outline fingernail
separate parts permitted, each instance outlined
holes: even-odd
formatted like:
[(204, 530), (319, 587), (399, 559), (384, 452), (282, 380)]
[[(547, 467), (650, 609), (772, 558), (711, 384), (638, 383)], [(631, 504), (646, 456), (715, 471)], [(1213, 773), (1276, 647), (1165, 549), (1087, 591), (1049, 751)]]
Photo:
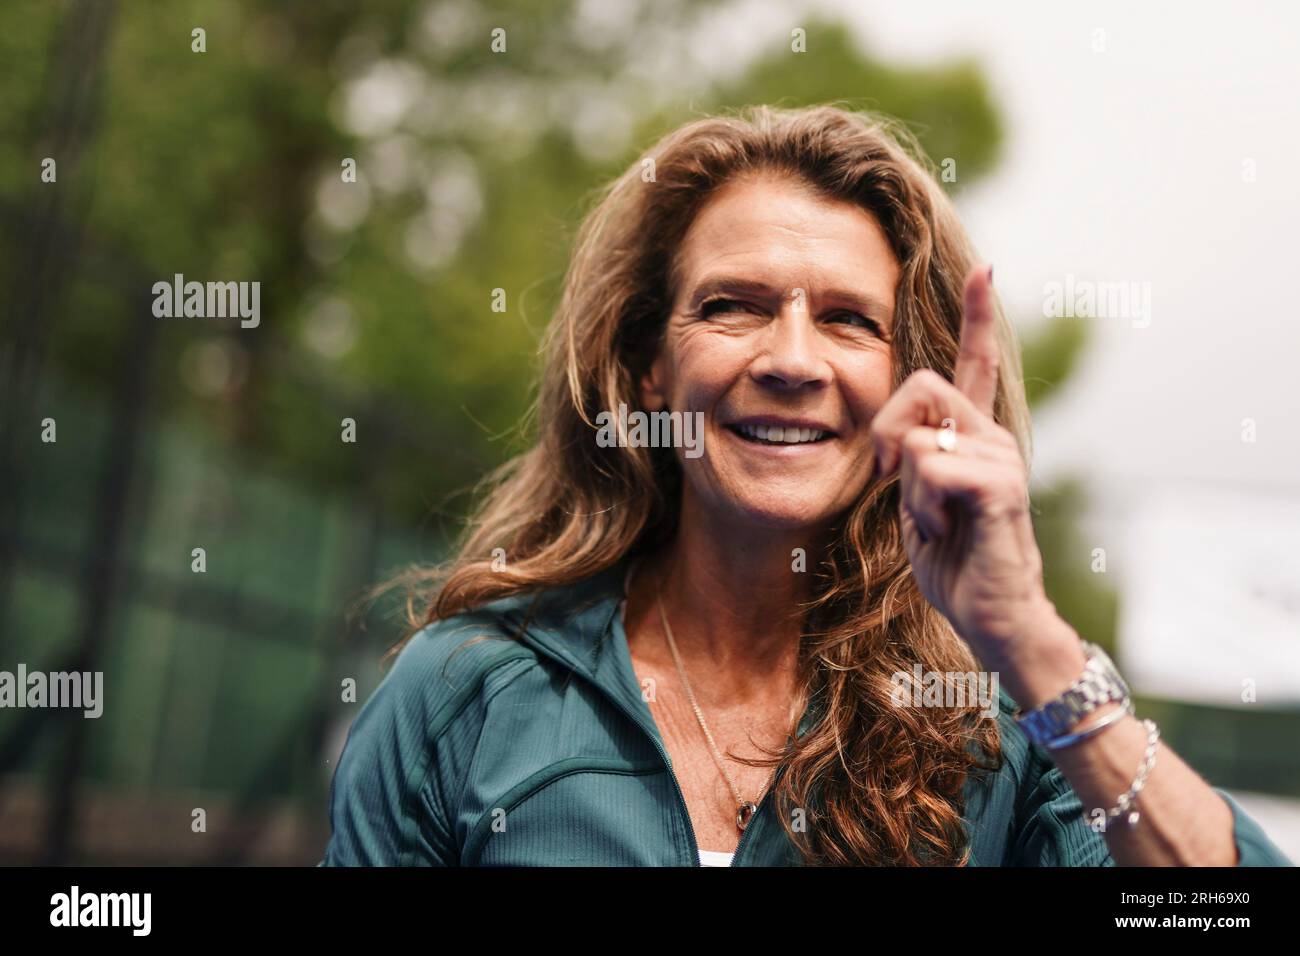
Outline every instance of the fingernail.
[(991, 285), (993, 277), (993, 266), (991, 263), (988, 268), (987, 276), (987, 280)]

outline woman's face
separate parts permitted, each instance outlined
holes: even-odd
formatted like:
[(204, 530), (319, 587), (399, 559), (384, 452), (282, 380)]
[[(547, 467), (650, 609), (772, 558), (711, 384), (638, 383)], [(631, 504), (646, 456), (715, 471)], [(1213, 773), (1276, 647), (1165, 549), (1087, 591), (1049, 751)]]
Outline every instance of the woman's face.
[(695, 218), (677, 254), (679, 282), (667, 327), (666, 345), (643, 381), (642, 399), (648, 411), (703, 412), (703, 455), (691, 459), (677, 449), (691, 503), (722, 520), (781, 530), (821, 528), (853, 504), (869, 480), (873, 460), (867, 427), (892, 390), (891, 337), (900, 267), (876, 218), (858, 206), (823, 199), (792, 180), (768, 176), (732, 181), (715, 193)]

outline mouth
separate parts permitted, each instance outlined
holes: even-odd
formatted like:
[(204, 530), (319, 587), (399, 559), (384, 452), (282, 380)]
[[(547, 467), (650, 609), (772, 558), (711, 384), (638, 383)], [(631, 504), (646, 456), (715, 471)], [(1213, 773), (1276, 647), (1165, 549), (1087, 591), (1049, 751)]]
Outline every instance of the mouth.
[(794, 425), (742, 424), (737, 423), (725, 426), (745, 441), (753, 444), (778, 446), (787, 445), (811, 445), (825, 442), (833, 438), (835, 433), (827, 429)]

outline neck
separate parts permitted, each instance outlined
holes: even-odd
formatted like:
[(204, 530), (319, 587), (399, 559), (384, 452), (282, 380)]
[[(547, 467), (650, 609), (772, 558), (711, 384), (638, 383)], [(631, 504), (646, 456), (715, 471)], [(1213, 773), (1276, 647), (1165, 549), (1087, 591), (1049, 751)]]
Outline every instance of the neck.
[(709, 675), (699, 681), (701, 694), (737, 702), (771, 696), (774, 683), (784, 691), (794, 682), (803, 615), (801, 606), (812, 594), (810, 570), (796, 571), (795, 549), (803, 549), (805, 569), (826, 544), (826, 531), (757, 529), (751, 526), (737, 526), (697, 508), (689, 494), (685, 494), (678, 533), (669, 545), (648, 557), (636, 574), (627, 614), (654, 636), (654, 656), (672, 659), (663, 634), (657, 599), (660, 593), (673, 637), (688, 675)]

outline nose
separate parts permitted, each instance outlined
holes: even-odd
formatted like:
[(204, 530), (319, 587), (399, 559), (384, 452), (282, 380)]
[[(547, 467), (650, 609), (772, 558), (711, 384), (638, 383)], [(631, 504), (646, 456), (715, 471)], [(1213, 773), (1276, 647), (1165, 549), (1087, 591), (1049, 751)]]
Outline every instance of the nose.
[(786, 390), (795, 390), (805, 386), (826, 384), (830, 379), (830, 366), (819, 353), (820, 342), (807, 308), (798, 308), (787, 302), (780, 314), (764, 329), (761, 350), (750, 367), (751, 376), (761, 385)]

